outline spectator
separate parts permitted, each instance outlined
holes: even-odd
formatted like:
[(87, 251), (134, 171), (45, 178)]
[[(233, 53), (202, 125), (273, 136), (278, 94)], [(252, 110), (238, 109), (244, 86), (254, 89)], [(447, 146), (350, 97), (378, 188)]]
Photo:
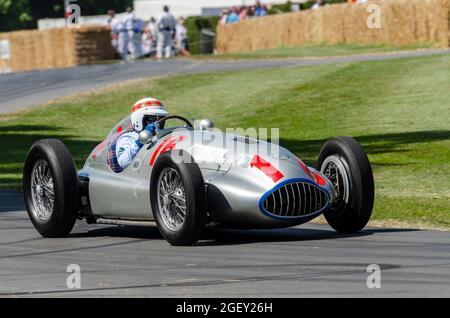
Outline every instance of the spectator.
[(267, 14), (267, 9), (261, 4), (259, 0), (257, 0), (255, 4), (255, 11), (254, 16), (259, 17), (266, 16)]
[(135, 59), (142, 57), (142, 40), (144, 29), (144, 25), (145, 25), (143, 20), (134, 15), (133, 14), (132, 33), (132, 39), (131, 37), (132, 45), (130, 51), (132, 54), (132, 58)]
[(323, 4), (322, 0), (316, 0), (314, 4), (312, 5), (311, 9), (315, 10), (321, 8), (319, 7), (323, 5)]
[(118, 44), (119, 35), (122, 27), (121, 21), (117, 18), (116, 19), (116, 14), (115, 10), (108, 10), (107, 14), (108, 14), (109, 18), (108, 19), (108, 25), (110, 26), (111, 30), (111, 44), (114, 49), (116, 53), (120, 55)]
[(132, 39), (133, 35), (132, 31), (133, 27), (133, 19), (134, 15), (132, 11), (133, 11), (131, 7), (126, 8), (126, 13), (120, 24), (120, 31), (118, 40), (118, 44), (120, 55), (121, 53), (122, 60), (126, 61), (128, 58), (130, 40)]
[(240, 21), (245, 20), (247, 18), (248, 8), (246, 6), (242, 6), (240, 9), (239, 18)]
[(176, 34), (176, 26), (177, 22), (173, 15), (169, 12), (169, 8), (166, 4), (163, 8), (164, 13), (157, 19), (158, 36), (157, 49), (157, 58), (160, 59), (163, 57), (163, 50), (165, 58), (170, 58), (172, 55), (173, 40)]
[(228, 15), (229, 13), (228, 9), (224, 9), (222, 12), (221, 16), (219, 20), (219, 23), (222, 24), (226, 24), (228, 19)]
[(180, 17), (176, 27), (176, 46), (178, 50), (179, 53), (184, 56), (190, 56), (188, 39), (187, 34), (187, 29), (184, 24), (185, 24), (185, 19), (182, 17)]
[(148, 22), (146, 31), (151, 42), (151, 46), (155, 48), (156, 48), (157, 39), (158, 31), (156, 21), (157, 20), (153, 17), (151, 17), (149, 23)]
[(239, 11), (237, 7), (235, 7), (230, 11), (232, 12), (228, 15), (227, 22), (228, 23), (232, 23), (239, 22)]
[(143, 29), (142, 44), (142, 56), (152, 55), (156, 50), (156, 38), (157, 36), (156, 21), (154, 17), (151, 17), (149, 21), (145, 26)]
[(128, 60), (128, 54), (131, 53), (131, 58), (134, 59), (141, 57), (142, 53), (141, 52), (142, 43), (141, 45), (143, 27), (144, 25), (143, 21), (136, 16), (132, 8), (128, 7), (126, 10), (126, 13), (122, 21), (121, 31), (119, 35), (119, 43), (120, 51), (123, 60)]
[(255, 15), (255, 6), (250, 6), (247, 11), (247, 18), (253, 18)]

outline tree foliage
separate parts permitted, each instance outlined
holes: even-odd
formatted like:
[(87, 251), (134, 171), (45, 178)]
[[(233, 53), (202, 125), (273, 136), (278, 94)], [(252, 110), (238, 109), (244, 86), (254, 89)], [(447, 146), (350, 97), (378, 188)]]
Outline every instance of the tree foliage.
[(28, 0), (0, 0), (0, 30), (11, 30), (25, 28), (30, 27), (32, 20), (28, 3)]
[[(64, 17), (64, 0), (0, 0), (0, 32), (22, 29), (36, 28), (37, 24), (37, 20), (44, 18), (59, 18)], [(94, 15), (105, 14), (107, 10), (114, 9), (119, 12), (124, 11), (126, 7), (132, 5), (133, 0), (77, 0), (79, 1), (72, 1), (80, 6), (82, 15)]]

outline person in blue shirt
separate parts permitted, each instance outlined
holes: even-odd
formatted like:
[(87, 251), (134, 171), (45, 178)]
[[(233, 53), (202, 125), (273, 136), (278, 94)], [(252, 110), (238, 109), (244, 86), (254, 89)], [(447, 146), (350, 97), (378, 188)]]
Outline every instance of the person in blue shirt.
[(255, 11), (254, 15), (255, 17), (259, 17), (266, 16), (267, 15), (267, 11), (265, 7), (259, 2), (261, 1), (256, 1), (255, 6)]
[(233, 8), (231, 12), (228, 15), (227, 19), (227, 23), (233, 23), (238, 22), (240, 21), (239, 17), (238, 10), (237, 8)]

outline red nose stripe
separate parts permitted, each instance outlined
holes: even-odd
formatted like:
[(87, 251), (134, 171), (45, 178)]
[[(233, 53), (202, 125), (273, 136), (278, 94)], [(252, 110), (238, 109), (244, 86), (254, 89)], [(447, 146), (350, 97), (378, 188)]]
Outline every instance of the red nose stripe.
[(320, 186), (325, 186), (327, 183), (324, 178), (323, 178), (318, 174), (315, 172), (313, 172), (314, 178), (317, 184), (322, 185)]
[(170, 150), (173, 150), (176, 146), (177, 143), (186, 139), (188, 137), (184, 136), (174, 136), (176, 137), (171, 137), (167, 139), (157, 147), (151, 158), (150, 162), (150, 166), (153, 166), (157, 158), (160, 154)]
[(258, 155), (255, 155), (252, 160), (250, 164), (250, 167), (255, 167), (257, 168), (264, 173), (269, 177), (275, 182), (276, 182), (283, 178), (285, 176), (269, 162), (266, 161)]
[(297, 161), (305, 173), (311, 178), (313, 178), (313, 177), (310, 170), (307, 167), (300, 159), (296, 157)]

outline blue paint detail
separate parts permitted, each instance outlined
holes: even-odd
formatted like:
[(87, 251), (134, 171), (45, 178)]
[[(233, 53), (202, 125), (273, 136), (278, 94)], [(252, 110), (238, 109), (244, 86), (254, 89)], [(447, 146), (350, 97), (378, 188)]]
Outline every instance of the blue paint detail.
[[(258, 205), (261, 212), (265, 215), (273, 219), (285, 221), (302, 221), (306, 222), (318, 216), (323, 213), (326, 209), (328, 209), (331, 204), (330, 195), (328, 191), (324, 188), (312, 181), (308, 179), (304, 178), (294, 178), (283, 181), (270, 190), (265, 193), (260, 199)], [(267, 211), (264, 207), (264, 203), (265, 199), (275, 191), (287, 184), (293, 183), (297, 183), (300, 182), (308, 183), (317, 187), (326, 194), (327, 200), (327, 204), (320, 210), (315, 213), (304, 216), (291, 217), (289, 216), (281, 216), (275, 215)]]

